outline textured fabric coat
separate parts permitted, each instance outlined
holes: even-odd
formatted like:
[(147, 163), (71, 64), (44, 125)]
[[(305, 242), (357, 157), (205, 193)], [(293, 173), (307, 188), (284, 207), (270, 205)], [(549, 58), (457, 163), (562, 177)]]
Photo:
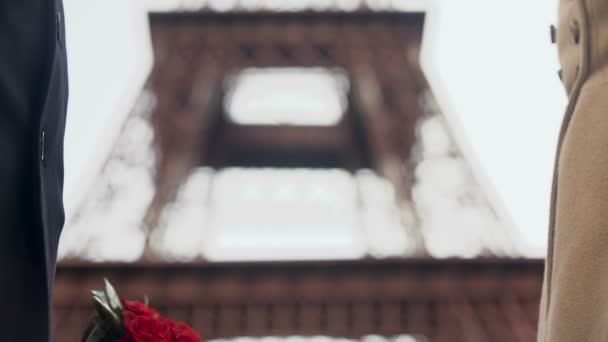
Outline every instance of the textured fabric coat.
[(50, 338), (50, 321), (52, 285), (54, 277), (57, 247), (64, 220), (62, 198), (63, 176), (63, 141), (68, 92), (63, 10), (61, 0), (0, 0), (0, 342), (47, 342)]
[(569, 100), (559, 140), (552, 199), (549, 236), (549, 246), (540, 311), (538, 342), (573, 342), (608, 341), (608, 0), (560, 0), (559, 19), (555, 36), (562, 68), (561, 75)]

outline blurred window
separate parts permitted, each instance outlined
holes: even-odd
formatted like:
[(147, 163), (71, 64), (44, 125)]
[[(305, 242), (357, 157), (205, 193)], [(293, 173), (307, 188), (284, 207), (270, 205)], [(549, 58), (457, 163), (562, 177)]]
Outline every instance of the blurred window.
[(356, 259), (369, 255), (376, 257), (385, 257), (405, 255), (411, 243), (399, 218), (398, 209), (394, 200), (394, 189), (391, 183), (369, 170), (362, 170), (354, 174), (338, 169), (229, 168), (216, 171), (203, 167), (193, 174), (182, 187), (174, 203), (165, 210), (160, 231), (156, 230), (151, 242), (156, 250), (171, 260), (187, 260), (202, 256), (211, 261), (252, 261)]
[(209, 221), (209, 234), (205, 240), (205, 252), (210, 260), (253, 260), (334, 259), (347, 259), (364, 257), (366, 251), (365, 240), (358, 214), (357, 191), (355, 181), (350, 173), (343, 170), (283, 169), (227, 169), (216, 174), (211, 199), (213, 211)]
[(289, 125), (312, 126), (331, 126), (337, 124), (343, 116), (347, 106), (347, 95), (349, 87), (349, 83), (343, 71), (323, 68), (255, 68), (245, 69), (229, 79), (227, 83), (227, 95), (224, 109), (233, 123), (244, 125)]

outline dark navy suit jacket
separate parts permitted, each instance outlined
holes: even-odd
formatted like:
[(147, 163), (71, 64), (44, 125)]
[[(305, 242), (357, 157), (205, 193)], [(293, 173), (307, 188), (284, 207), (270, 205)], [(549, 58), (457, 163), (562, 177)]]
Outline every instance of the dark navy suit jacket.
[(64, 222), (64, 214), (62, 198), (63, 178), (63, 141), (67, 106), (68, 88), (65, 35), (65, 24), (61, 0), (0, 0), (0, 342), (27, 341), (46, 342), (50, 340), (51, 301), (58, 242)]

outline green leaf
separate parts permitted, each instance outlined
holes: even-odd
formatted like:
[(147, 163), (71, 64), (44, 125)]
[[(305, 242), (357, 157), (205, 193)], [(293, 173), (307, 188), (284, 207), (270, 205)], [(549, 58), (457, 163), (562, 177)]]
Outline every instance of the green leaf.
[(122, 335), (123, 331), (122, 314), (123, 308), (119, 296), (109, 281), (104, 278), (104, 291), (92, 290), (92, 296), (95, 309), (95, 314), (90, 331), (86, 337), (85, 342), (114, 342)]
[(90, 334), (87, 338), (85, 342), (98, 342), (103, 341), (106, 335), (106, 332), (98, 325), (96, 325), (93, 329)]
[(109, 304), (110, 307), (115, 311), (122, 312), (123, 308), (119, 297), (116, 291), (107, 278), (104, 278), (105, 285), (105, 289), (104, 291), (108, 300)]
[(114, 342), (119, 339), (122, 335), (122, 331), (115, 330), (108, 326), (102, 322), (93, 326), (89, 335), (84, 342)]
[(93, 297), (106, 298), (105, 292), (98, 290), (92, 290)]
[(106, 304), (109, 307), (108, 299), (103, 291), (96, 291), (94, 290), (92, 291), (93, 295), (93, 300), (96, 301)]
[(110, 307), (104, 300), (94, 297), (94, 303), (97, 314), (103, 322), (107, 322), (118, 329), (121, 329), (122, 325), (121, 317), (115, 312)]

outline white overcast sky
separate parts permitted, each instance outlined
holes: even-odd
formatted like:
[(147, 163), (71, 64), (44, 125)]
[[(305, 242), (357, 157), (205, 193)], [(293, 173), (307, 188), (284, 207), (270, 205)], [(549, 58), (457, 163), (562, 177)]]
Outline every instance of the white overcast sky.
[[(549, 26), (555, 22), (557, 11), (557, 0), (374, 0), (378, 3), (393, 1), (398, 7), (429, 10), (422, 57), (423, 68), (467, 158), (473, 163), (476, 175), (486, 188), (504, 220), (513, 224), (524, 240), (540, 251), (544, 250), (553, 159), (557, 135), (566, 101), (564, 92), (556, 73), (559, 68), (555, 48), (549, 41)], [(173, 0), (104, 0), (64, 0), (67, 20), (71, 94), (65, 146), (66, 154), (66, 173), (65, 198), (68, 215), (72, 214), (82, 196), (93, 182), (125, 117), (141, 89), (152, 63), (146, 8), (170, 7)], [(211, 0), (216, 5), (229, 4), (234, 0)]]

